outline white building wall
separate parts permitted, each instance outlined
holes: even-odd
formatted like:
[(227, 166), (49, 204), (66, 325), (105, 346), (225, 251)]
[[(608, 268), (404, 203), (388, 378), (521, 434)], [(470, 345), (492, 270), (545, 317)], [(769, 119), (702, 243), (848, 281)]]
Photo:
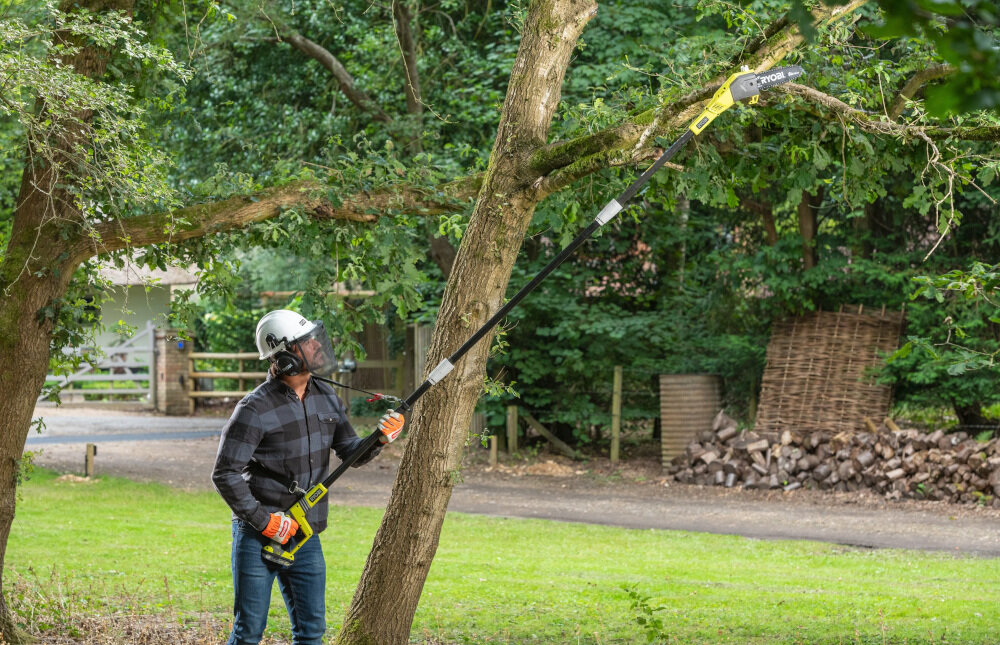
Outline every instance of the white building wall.
[(154, 286), (147, 291), (144, 286), (116, 286), (111, 294), (112, 298), (101, 306), (101, 318), (105, 329), (96, 337), (100, 347), (121, 343), (121, 337), (117, 332), (119, 325), (117, 321), (121, 320), (139, 332), (145, 329), (147, 321), (152, 321), (156, 327), (167, 327), (167, 316), (170, 311), (170, 286)]

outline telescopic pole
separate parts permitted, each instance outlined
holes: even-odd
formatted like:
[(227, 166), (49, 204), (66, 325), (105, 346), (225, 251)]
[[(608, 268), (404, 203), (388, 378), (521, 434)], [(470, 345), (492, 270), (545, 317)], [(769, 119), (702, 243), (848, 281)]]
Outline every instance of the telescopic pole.
[[(742, 72), (731, 75), (715, 94), (709, 104), (680, 137), (644, 172), (615, 199), (611, 200), (598, 214), (592, 223), (578, 233), (571, 242), (456, 350), (433, 369), (424, 382), (398, 405), (395, 411), (408, 412), (422, 395), (451, 372), (457, 362), (597, 230), (615, 217), (661, 167), (677, 154), (686, 144), (720, 114), (737, 102), (748, 98), (755, 104), (761, 90), (791, 81), (804, 73), (800, 65), (770, 69), (765, 73)], [(378, 438), (377, 432), (365, 438), (365, 442), (322, 482), (328, 488), (354, 461), (351, 456), (364, 454)]]
[[(426, 378), (424, 382), (397, 406), (396, 411), (408, 412), (420, 397), (452, 371), (456, 362), (461, 358), (598, 229), (614, 218), (660, 168), (675, 155), (689, 141), (704, 130), (712, 120), (739, 101), (749, 98), (751, 104), (756, 103), (761, 90), (789, 82), (804, 73), (800, 66), (779, 67), (759, 74), (745, 71), (731, 75), (716, 92), (707, 106), (688, 128), (656, 161), (617, 197), (604, 206), (592, 223), (585, 228), (527, 284), (523, 287), (453, 353), (437, 365)], [(293, 562), (295, 552), (314, 534), (306, 521), (306, 510), (316, 505), (326, 494), (330, 486), (362, 455), (366, 455), (379, 440), (381, 433), (377, 431), (364, 438), (361, 442), (322, 483), (316, 484), (302, 494), (287, 511), (300, 525), (300, 532), (305, 536), (287, 551), (277, 542), (273, 541), (262, 549), (265, 559), (287, 567)]]

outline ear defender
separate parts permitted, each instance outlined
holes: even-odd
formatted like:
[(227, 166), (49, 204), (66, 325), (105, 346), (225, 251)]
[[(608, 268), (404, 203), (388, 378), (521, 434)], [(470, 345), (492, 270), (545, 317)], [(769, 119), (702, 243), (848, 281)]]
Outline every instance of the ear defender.
[(286, 351), (280, 351), (274, 357), (274, 362), (278, 375), (295, 375), (301, 372), (303, 367), (302, 360), (292, 352)]

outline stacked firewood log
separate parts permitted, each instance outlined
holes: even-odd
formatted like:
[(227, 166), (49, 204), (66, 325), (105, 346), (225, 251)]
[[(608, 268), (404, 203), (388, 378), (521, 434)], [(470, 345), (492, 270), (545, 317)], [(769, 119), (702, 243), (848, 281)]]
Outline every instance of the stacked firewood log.
[(787, 430), (780, 433), (740, 431), (733, 419), (720, 412), (712, 429), (700, 433), (687, 447), (684, 453), (672, 460), (666, 472), (682, 483), (790, 491), (800, 488), (846, 491), (871, 490), (892, 499), (908, 498), (989, 504), (1000, 507), (1000, 439), (981, 442), (963, 432), (946, 434), (940, 430), (930, 433), (909, 429), (900, 429), (890, 420), (885, 420), (889, 427), (869, 423), (866, 431), (833, 433), (823, 432), (798, 433)]

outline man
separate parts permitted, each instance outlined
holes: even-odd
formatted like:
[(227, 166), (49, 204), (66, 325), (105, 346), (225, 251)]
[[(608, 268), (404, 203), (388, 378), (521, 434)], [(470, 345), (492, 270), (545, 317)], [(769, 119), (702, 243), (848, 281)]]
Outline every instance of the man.
[[(212, 476), (214, 486), (233, 511), (232, 567), (234, 586), (234, 626), (226, 645), (258, 644), (265, 628), (273, 583), (276, 577), (290, 617), (294, 645), (320, 645), (325, 628), (325, 562), (318, 534), (327, 527), (328, 504), (327, 496), (307, 512), (307, 519), (316, 534), (296, 552), (293, 564), (285, 568), (263, 560), (262, 547), (273, 540), (285, 545), (298, 531), (298, 523), (282, 512), (297, 500), (296, 491), (306, 490), (326, 477), (332, 448), (342, 460), (362, 443), (348, 421), (343, 403), (329, 385), (311, 377), (331, 375), (337, 366), (331, 345), (321, 321), (311, 322), (289, 310), (276, 310), (263, 316), (256, 327), (256, 342), (261, 358), (271, 363), (266, 381), (240, 401), (224, 428)], [(352, 464), (357, 467), (371, 460), (400, 433), (405, 419), (399, 414), (391, 411), (379, 420), (380, 443)]]

